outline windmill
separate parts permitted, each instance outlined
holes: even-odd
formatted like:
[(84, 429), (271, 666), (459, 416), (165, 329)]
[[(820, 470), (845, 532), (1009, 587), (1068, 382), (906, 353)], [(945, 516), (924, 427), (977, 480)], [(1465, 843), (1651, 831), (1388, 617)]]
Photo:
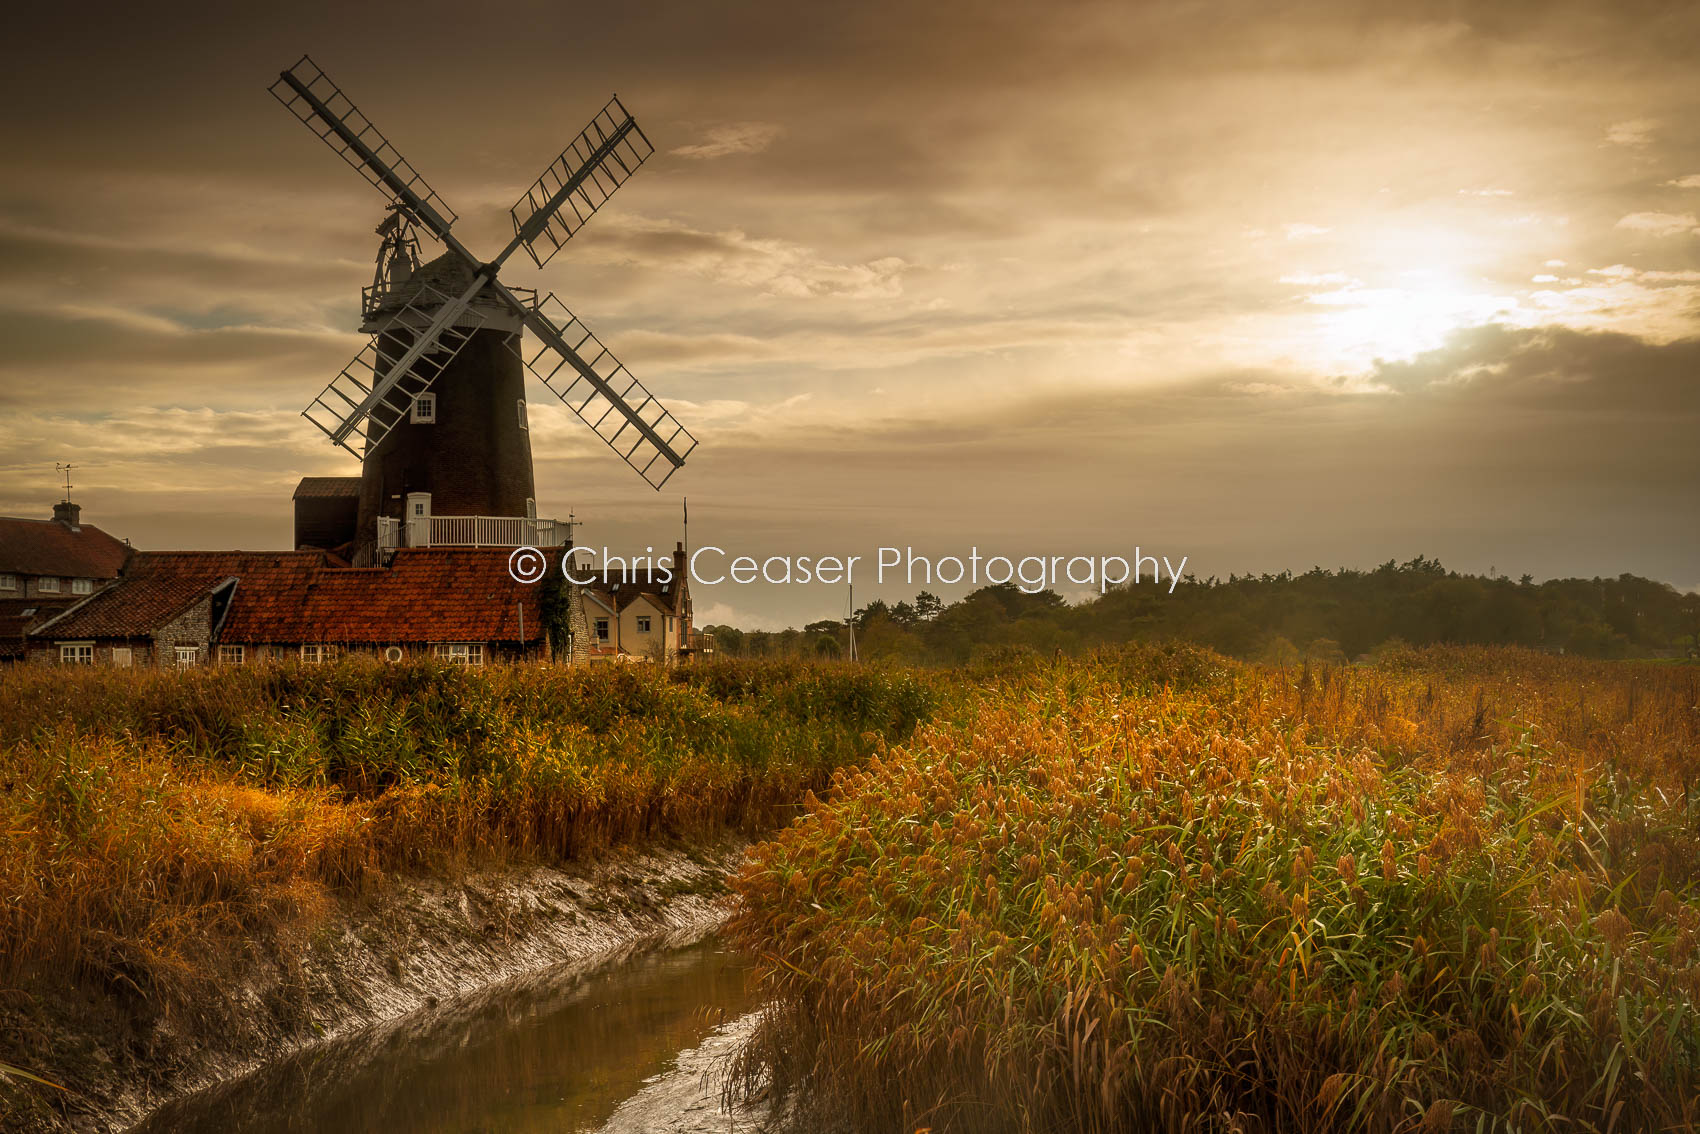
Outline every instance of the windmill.
[[(522, 247), (541, 269), (654, 150), (617, 97), (610, 100), (510, 209), (514, 236), (493, 260), (480, 260), (451, 232), (457, 216), (410, 164), (310, 58), (304, 56), (268, 89), (283, 105), (388, 199), (389, 214), (377, 232), (383, 240), (373, 287), (366, 290), (363, 306), (370, 342), (308, 405), (302, 415), (363, 463), (357, 541), (371, 540), (375, 517), (395, 514), (407, 492), (435, 491), (437, 514), (516, 516), (521, 508), (533, 514), (531, 464), (520, 362), (657, 491), (684, 462), (697, 441), (556, 297), (507, 286), (497, 275), (508, 258)], [(421, 266), (413, 228), (421, 228), (447, 248), (443, 256)]]

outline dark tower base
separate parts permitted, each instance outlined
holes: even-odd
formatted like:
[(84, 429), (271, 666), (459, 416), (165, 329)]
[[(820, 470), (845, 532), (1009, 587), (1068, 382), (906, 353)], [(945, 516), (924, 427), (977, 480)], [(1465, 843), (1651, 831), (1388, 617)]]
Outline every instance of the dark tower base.
[[(408, 495), (428, 492), (431, 515), (521, 517), (535, 514), (533, 466), (526, 418), (524, 370), (519, 354), (519, 322), (499, 301), (474, 303), (486, 320), (433, 383), (429, 393), (435, 402), (396, 424), (365, 457), (361, 480), (354, 557), (357, 566), (377, 563), (377, 519), (384, 516), (400, 522), (405, 533)], [(450, 254), (425, 265), (368, 318), (367, 330), (381, 328), (386, 312), (414, 298), (425, 284), (446, 295), (460, 295), (471, 285), (471, 273)], [(384, 345), (384, 353), (401, 354), (406, 345)]]

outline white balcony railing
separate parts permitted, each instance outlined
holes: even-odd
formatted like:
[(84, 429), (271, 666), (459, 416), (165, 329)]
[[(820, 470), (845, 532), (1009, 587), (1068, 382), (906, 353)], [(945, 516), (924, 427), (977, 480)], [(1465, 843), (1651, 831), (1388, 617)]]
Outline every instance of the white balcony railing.
[(571, 535), (572, 523), (567, 521), (521, 517), (455, 516), (410, 517), (405, 523), (396, 519), (380, 517), (377, 522), (377, 542), (380, 550), (387, 551), (402, 547), (516, 547), (520, 546), (549, 547), (562, 545)]

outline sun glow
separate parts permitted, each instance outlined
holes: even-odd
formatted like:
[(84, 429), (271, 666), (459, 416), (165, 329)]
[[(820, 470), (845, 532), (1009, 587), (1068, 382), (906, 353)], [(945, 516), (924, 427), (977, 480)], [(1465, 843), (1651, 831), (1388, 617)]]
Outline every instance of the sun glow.
[(1329, 363), (1365, 368), (1377, 361), (1403, 361), (1440, 346), (1453, 331), (1507, 316), (1519, 308), (1517, 297), (1473, 288), (1459, 274), (1435, 269), (1414, 269), (1401, 272), (1389, 283), (1373, 286), (1352, 278), (1341, 286), (1304, 295), (1303, 302), (1321, 309), (1315, 315), (1315, 347)]

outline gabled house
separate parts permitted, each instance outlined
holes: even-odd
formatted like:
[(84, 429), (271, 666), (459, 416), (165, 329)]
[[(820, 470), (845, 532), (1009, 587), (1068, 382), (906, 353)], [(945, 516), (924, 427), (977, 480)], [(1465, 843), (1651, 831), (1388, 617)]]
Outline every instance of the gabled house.
[(240, 584), (278, 589), (300, 588), (325, 561), (320, 553), (192, 552), (134, 552), (118, 581), (29, 631), (29, 661), (38, 664), (96, 664), (122, 666), (196, 666), (214, 659), (219, 636)]
[(0, 662), (19, 661), (25, 656), (27, 632), (115, 580), (131, 550), (128, 545), (94, 526), (81, 523), (79, 506), (68, 501), (55, 505), (51, 521), (0, 516)]
[(682, 542), (676, 548), (670, 570), (614, 568), (592, 571), (596, 578), (584, 588), (584, 600), (591, 641), (590, 661), (654, 661), (670, 665), (694, 652), (692, 613), (685, 552)]

